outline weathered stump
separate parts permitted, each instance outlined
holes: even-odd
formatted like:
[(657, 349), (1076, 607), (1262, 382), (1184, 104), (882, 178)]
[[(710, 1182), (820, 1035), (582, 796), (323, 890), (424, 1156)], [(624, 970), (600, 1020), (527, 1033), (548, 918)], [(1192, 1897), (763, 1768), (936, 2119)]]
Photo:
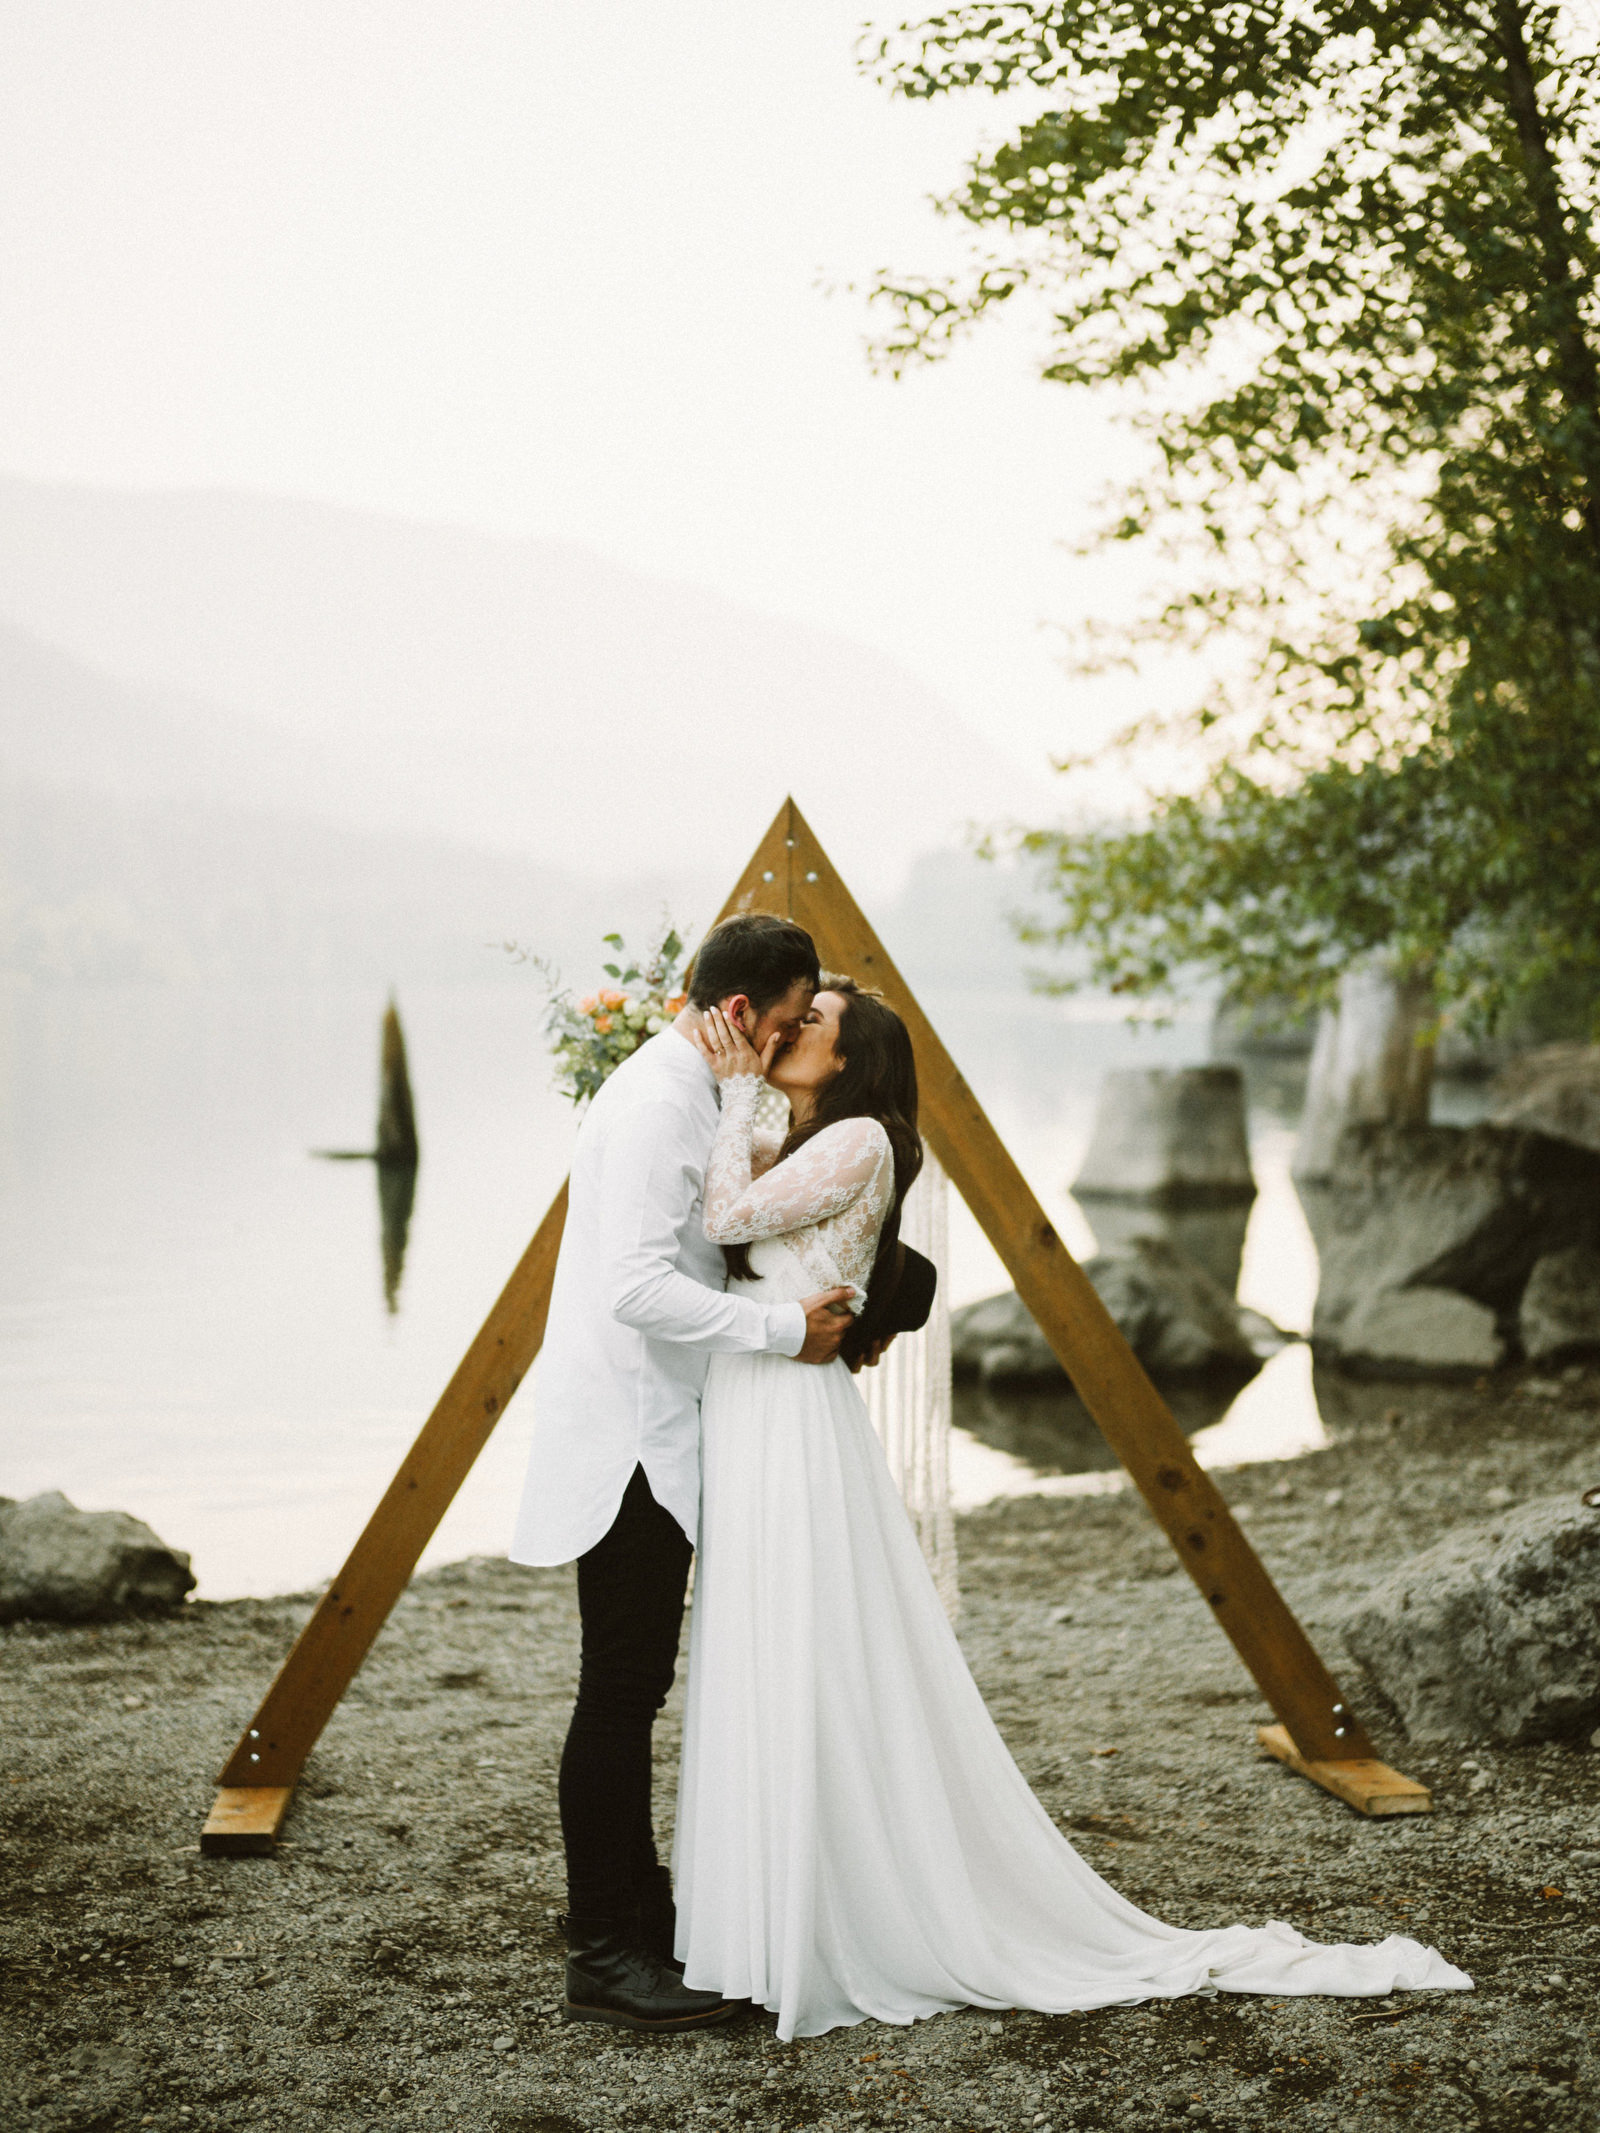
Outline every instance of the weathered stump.
[(1318, 1024), (1301, 1124), (1291, 1168), (1297, 1178), (1321, 1179), (1334, 1171), (1342, 1133), (1354, 1126), (1421, 1127), (1429, 1122), (1434, 1060), (1434, 995), (1428, 980), (1396, 972), (1384, 958), (1373, 957), (1347, 970), (1340, 981), (1337, 1006), (1323, 1011)]
[(1176, 1069), (1140, 1068), (1115, 1070), (1103, 1077), (1090, 1145), (1071, 1188), (1078, 1197), (1134, 1198), (1170, 1206), (1250, 1201), (1256, 1189), (1250, 1162), (1242, 1075), (1236, 1066), (1212, 1065)]
[(396, 1004), (392, 996), (385, 1011), (382, 1028), (380, 1075), (380, 1097), (375, 1154), (379, 1164), (417, 1166), (419, 1151), (415, 1115), (404, 1039)]

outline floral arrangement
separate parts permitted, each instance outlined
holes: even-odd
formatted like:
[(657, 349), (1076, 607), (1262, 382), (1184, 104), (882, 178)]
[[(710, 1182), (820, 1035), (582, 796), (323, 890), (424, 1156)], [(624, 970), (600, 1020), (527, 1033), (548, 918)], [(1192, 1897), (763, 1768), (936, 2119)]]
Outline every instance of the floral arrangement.
[(616, 959), (602, 966), (612, 985), (577, 1000), (552, 982), (546, 1025), (556, 1063), (556, 1087), (577, 1104), (595, 1095), (608, 1077), (646, 1038), (665, 1029), (688, 1001), (681, 982), (688, 955), (677, 931), (670, 924), (642, 957), (629, 957), (621, 934), (603, 936)]

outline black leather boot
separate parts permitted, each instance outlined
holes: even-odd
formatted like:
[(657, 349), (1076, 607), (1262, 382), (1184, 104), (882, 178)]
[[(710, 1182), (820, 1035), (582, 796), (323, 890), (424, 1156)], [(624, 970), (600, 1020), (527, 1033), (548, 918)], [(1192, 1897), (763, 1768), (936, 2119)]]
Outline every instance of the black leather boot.
[(675, 1957), (676, 1913), (670, 1871), (663, 1863), (652, 1867), (638, 1887), (636, 1895), (639, 1944), (680, 1977), (684, 1967)]
[(637, 1921), (631, 1913), (620, 1917), (563, 1920), (569, 1945), (563, 2013), (566, 2020), (598, 2022), (631, 2030), (670, 2033), (708, 2028), (730, 2019), (742, 2009), (743, 2003), (726, 2001), (717, 1993), (690, 1990), (673, 1971), (637, 1943)]

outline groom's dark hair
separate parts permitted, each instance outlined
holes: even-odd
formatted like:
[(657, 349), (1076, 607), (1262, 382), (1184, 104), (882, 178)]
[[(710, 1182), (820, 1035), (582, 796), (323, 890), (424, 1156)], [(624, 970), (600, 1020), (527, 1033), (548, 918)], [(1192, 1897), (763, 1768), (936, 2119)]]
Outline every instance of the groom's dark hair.
[(688, 998), (695, 1008), (704, 1010), (732, 995), (745, 994), (757, 1015), (776, 1005), (798, 980), (816, 988), (820, 980), (819, 958), (810, 934), (794, 922), (766, 913), (736, 913), (712, 928), (698, 948), (688, 975)]

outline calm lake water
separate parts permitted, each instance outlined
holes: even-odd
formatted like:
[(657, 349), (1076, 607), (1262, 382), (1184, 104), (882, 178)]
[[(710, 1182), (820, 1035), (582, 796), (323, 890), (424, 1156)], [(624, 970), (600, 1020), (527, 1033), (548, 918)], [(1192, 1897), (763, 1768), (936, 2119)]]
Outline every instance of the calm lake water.
[[(387, 1271), (374, 1168), (314, 1160), (310, 1149), (371, 1144), (381, 999), (330, 992), (13, 991), (0, 1001), (0, 1496), (60, 1488), (82, 1507), (131, 1510), (191, 1556), (208, 1597), (305, 1589), (332, 1574), (515, 1262), (565, 1171), (576, 1119), (551, 1089), (533, 983), (413, 994), (402, 1000), (423, 1153), (397, 1286), (392, 1224)], [(1187, 1064), (1207, 1057), (1206, 1021), (1132, 1032), (1115, 1005), (926, 992), (924, 1003), (1072, 1250), (1088, 1253), (1095, 1233), (1065, 1190), (1086, 1142), (1101, 1073), (1117, 1064)], [(1261, 1192), (1250, 1214), (1239, 1286), (1242, 1299), (1295, 1332), (1309, 1325), (1316, 1255), (1286, 1172), (1300, 1090), (1296, 1069), (1272, 1066), (1252, 1075), (1252, 1147)], [(963, 1505), (1023, 1487), (1096, 1488), (1114, 1480), (1103, 1445), (1066, 1402), (997, 1400), (962, 1398), (953, 1477)], [(1190, 1408), (1183, 1416), (1208, 1464), (1287, 1456), (1323, 1441), (1305, 1347), (1286, 1348), (1226, 1409)], [(505, 1549), (537, 1386), (536, 1369), (440, 1529), (425, 1562)], [(952, 1300), (959, 1304), (1008, 1285), (984, 1238), (959, 1204), (952, 1206)]]

